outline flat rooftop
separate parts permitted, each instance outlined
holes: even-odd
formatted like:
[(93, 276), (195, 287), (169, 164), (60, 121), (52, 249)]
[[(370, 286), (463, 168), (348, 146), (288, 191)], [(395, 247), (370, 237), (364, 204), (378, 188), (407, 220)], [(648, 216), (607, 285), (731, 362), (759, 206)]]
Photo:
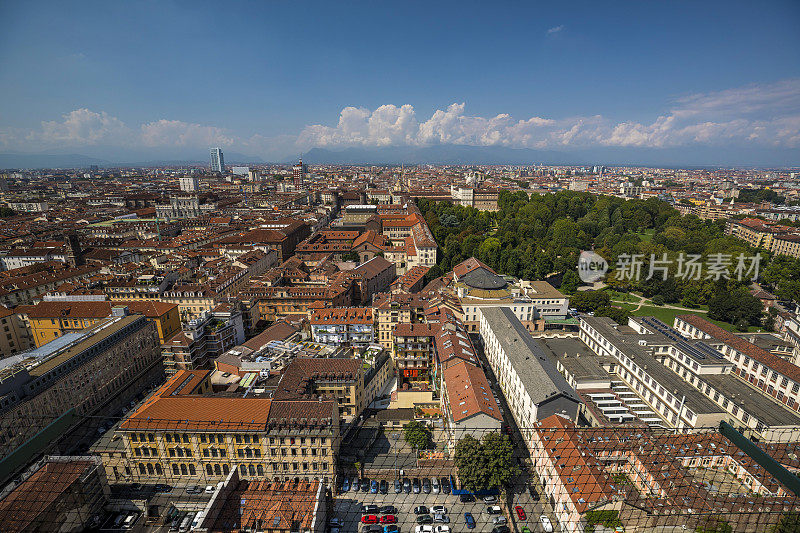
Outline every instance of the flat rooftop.
[(746, 410), (750, 415), (754, 416), (768, 426), (800, 426), (800, 416), (781, 405), (771, 400), (762, 393), (751, 387), (733, 374), (723, 374), (721, 375), (704, 375), (700, 377), (712, 387), (721, 392), (736, 405)]

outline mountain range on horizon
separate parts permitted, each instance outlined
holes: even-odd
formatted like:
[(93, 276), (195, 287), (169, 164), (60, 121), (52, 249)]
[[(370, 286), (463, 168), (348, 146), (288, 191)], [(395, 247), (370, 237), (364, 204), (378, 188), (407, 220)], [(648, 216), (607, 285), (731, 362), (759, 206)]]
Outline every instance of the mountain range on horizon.
[[(710, 150), (706, 147), (654, 148), (592, 148), (559, 151), (551, 150), (518, 149), (501, 146), (435, 145), (422, 147), (412, 146), (391, 146), (376, 148), (353, 147), (337, 150), (313, 148), (299, 155), (306, 162), (312, 164), (349, 165), (417, 164), (446, 165), (492, 164), (501, 165), (570, 165), (647, 166), (672, 168), (689, 167), (753, 167), (788, 168), (800, 166), (800, 156), (794, 151), (783, 149), (761, 149), (754, 158), (752, 152), (745, 157), (734, 148)], [(102, 167), (139, 167), (177, 165), (208, 165), (208, 155), (194, 150), (176, 154), (159, 151), (129, 151), (94, 147), (86, 153), (0, 153), (0, 168), (10, 169), (25, 168), (80, 168), (95, 165)], [(257, 156), (224, 150), (227, 165), (242, 164), (290, 164), (297, 161), (293, 159), (271, 162)]]

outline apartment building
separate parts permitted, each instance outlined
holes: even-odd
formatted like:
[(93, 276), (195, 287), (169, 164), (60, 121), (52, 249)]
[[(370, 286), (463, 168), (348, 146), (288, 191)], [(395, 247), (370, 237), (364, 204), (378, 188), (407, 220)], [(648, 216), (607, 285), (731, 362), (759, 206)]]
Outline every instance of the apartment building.
[(42, 531), (83, 531), (89, 527), (91, 519), (102, 511), (110, 496), (110, 492), (100, 459), (95, 456), (46, 456), (42, 464), (26, 479), (10, 491), (0, 502), (0, 522), (3, 526), (3, 531), (8, 533)]
[(159, 388), (146, 402), (125, 417), (116, 432), (119, 440), (107, 442), (95, 449), (102, 456), (108, 479), (114, 482), (132, 482), (182, 484), (208, 484), (221, 482), (236, 468), (241, 479), (256, 481), (291, 482), (299, 483), (317, 480), (326, 485), (335, 483), (335, 469), (339, 446), (339, 416), (336, 401), (317, 399), (277, 400), (255, 394), (239, 397), (212, 394), (209, 371), (180, 371)]
[(492, 394), (491, 387), (485, 374), (479, 366), (463, 360), (460, 360), (446, 367), (442, 372), (441, 401), (442, 414), (444, 418), (445, 428), (448, 432), (449, 440), (453, 446), (462, 438), (468, 435), (480, 440), (486, 432), (501, 430), (503, 419), (499, 407)]
[(202, 284), (177, 284), (171, 289), (164, 292), (160, 299), (165, 302), (178, 305), (180, 315), (182, 320), (189, 320), (199, 316), (205, 311), (209, 311), (214, 308), (219, 300), (219, 296), (214, 291)]
[(69, 410), (79, 418), (117, 411), (146, 387), (164, 378), (155, 325), (140, 315), (124, 315), (124, 310), (115, 310), (121, 316), (113, 316), (81, 332), (68, 333), (56, 340), (36, 349), (4, 359), (0, 373), (0, 453), (7, 454)]
[(296, 357), (284, 370), (273, 396), (273, 400), (284, 400), (317, 399), (336, 400), (340, 416), (348, 422), (358, 417), (366, 406), (365, 389), (365, 379), (362, 360), (358, 359)]
[(131, 314), (141, 314), (154, 323), (158, 332), (160, 344), (164, 342), (180, 331), (181, 323), (177, 305), (154, 301), (117, 301), (113, 302), (103, 301), (75, 301), (71, 302), (48, 301), (29, 306), (20, 306), (16, 309), (20, 314), (37, 348), (70, 332), (75, 332), (88, 328), (111, 315), (113, 307), (126, 307)]
[(160, 346), (166, 374), (171, 375), (180, 370), (190, 370), (203, 368), (216, 358), (235, 346), (243, 343), (245, 338), (241, 311), (234, 304), (220, 304), (211, 311), (205, 311), (198, 317), (190, 320), (184, 324), (181, 330)]
[(362, 346), (366, 346), (375, 342), (373, 314), (371, 308), (360, 307), (358, 308), (338, 308), (316, 309), (311, 312), (310, 320), (312, 339), (316, 342), (328, 344)]
[(433, 351), (434, 337), (439, 328), (439, 324), (411, 323), (399, 323), (392, 332), (392, 356), (397, 372), (399, 387), (407, 383), (412, 386), (427, 386), (431, 384), (433, 365)]
[(561, 414), (572, 420), (576, 419), (581, 401), (575, 391), (555, 368), (555, 363), (549, 360), (544, 350), (530, 334), (513, 312), (506, 307), (488, 307), (480, 309), (480, 335), (487, 359), (509, 404), (510, 411), (528, 441), (534, 423), (553, 414)]
[(0, 306), (0, 347), (0, 359), (4, 358), (21, 351), (29, 349), (34, 343), (30, 333), (26, 325), (17, 308), (12, 311), (2, 306)]
[(53, 264), (47, 263), (48, 270), (40, 272), (30, 273), (25, 272), (18, 275), (13, 275), (5, 276), (0, 284), (0, 305), (8, 307), (32, 303), (42, 297), (46, 293), (55, 289), (61, 284), (86, 279), (100, 271), (102, 267), (93, 265), (86, 265), (75, 267), (68, 267), (60, 263)]
[(428, 301), (427, 297), (419, 294), (399, 293), (383, 293), (374, 297), (372, 308), (377, 330), (377, 342), (387, 350), (391, 351), (393, 347), (393, 340), (392, 333), (398, 324), (405, 323), (419, 322), (423, 319), (425, 306)]

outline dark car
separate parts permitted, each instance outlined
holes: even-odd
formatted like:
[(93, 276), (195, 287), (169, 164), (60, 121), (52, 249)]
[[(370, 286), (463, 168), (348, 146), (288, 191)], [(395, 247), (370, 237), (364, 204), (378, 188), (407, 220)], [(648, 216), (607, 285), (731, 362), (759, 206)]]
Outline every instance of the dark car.
[(154, 487), (155, 491), (161, 493), (168, 493), (172, 491), (172, 486), (167, 484), (156, 484)]
[(422, 478), (422, 492), (426, 494), (430, 494), (431, 492), (431, 484), (430, 479), (426, 478)]
[(415, 495), (416, 494), (420, 493), (421, 490), (421, 486), (420, 481), (418, 478), (414, 478), (412, 482), (412, 491)]
[(384, 515), (397, 515), (398, 511), (396, 507), (392, 505), (385, 505), (387, 506), (382, 506), (380, 509), (380, 513)]
[(399, 494), (403, 491), (403, 487), (402, 483), (399, 479), (394, 481), (394, 490), (395, 494)]
[(392, 524), (390, 525), (385, 525), (383, 529), (383, 533), (399, 533), (400, 530), (398, 525)]
[(466, 494), (462, 494), (459, 496), (460, 502), (465, 503), (475, 502), (475, 496), (469, 493), (464, 493)]
[(412, 491), (412, 485), (409, 479), (408, 478), (404, 478), (403, 483), (403, 491), (407, 494), (411, 493)]
[(364, 526), (363, 533), (382, 533), (383, 531), (383, 526), (375, 524), (371, 525)]
[(357, 477), (352, 480), (351, 486), (351, 490), (352, 488), (353, 492), (358, 492), (360, 488), (360, 481)]
[(370, 492), (373, 494), (377, 494), (379, 490), (379, 483), (376, 479), (371, 482), (370, 488)]
[(388, 490), (389, 486), (387, 481), (385, 480), (381, 480), (379, 486), (379, 490), (381, 494), (388, 494)]
[(379, 512), (379, 507), (376, 505), (372, 504), (362, 505), (362, 515), (373, 514), (375, 514)]
[(536, 490), (533, 486), (529, 486), (529, 491), (531, 496), (534, 500), (538, 500), (540, 497), (539, 493)]
[(446, 478), (442, 478), (441, 481), (442, 492), (445, 494), (450, 494), (451, 492), (451, 487), (448, 479)]
[(476, 522), (473, 515), (469, 512), (465, 512), (464, 515), (465, 522), (468, 529), (474, 529), (476, 526)]
[(433, 523), (433, 519), (430, 515), (424, 514), (425, 515), (421, 515), (417, 516), (416, 521), (417, 524), (429, 524)]
[(361, 480), (361, 491), (365, 493), (369, 491), (370, 489), (370, 483), (368, 479), (365, 478)]
[(418, 506), (414, 508), (414, 514), (416, 515), (420, 515), (429, 514), (429, 509), (425, 506)]
[(493, 528), (491, 533), (510, 533), (510, 531), (509, 527), (505, 525), (501, 525)]

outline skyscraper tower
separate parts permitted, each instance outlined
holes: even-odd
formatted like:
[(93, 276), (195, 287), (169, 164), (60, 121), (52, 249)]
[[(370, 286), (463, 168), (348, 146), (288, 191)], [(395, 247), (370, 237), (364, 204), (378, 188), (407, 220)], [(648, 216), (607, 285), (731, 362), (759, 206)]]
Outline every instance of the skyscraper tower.
[(210, 149), (211, 167), (211, 171), (215, 172), (224, 173), (225, 169), (224, 156), (221, 148), (218, 147)]

